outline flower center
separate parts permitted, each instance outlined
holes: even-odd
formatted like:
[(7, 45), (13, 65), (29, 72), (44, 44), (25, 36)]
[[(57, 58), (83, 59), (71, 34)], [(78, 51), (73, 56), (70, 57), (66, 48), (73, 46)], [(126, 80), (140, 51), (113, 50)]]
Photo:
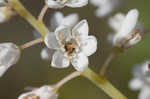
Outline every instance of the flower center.
[(40, 99), (40, 97), (35, 95), (36, 94), (30, 94), (22, 98), (25, 99)]
[(71, 54), (75, 52), (76, 48), (76, 45), (75, 44), (71, 42), (67, 42), (64, 47), (64, 49), (65, 49), (67, 54)]

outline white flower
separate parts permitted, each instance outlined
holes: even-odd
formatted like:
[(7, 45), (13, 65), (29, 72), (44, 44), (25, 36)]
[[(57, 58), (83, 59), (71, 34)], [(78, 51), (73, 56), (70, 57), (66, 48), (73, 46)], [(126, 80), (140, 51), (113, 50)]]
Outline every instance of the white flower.
[(54, 92), (54, 88), (53, 88), (50, 86), (44, 85), (46, 86), (43, 86), (34, 90), (33, 90), (30, 92), (24, 93), (21, 95), (20, 95), (18, 99), (57, 99), (58, 95)]
[(53, 67), (60, 68), (64, 68), (69, 66), (69, 62), (71, 62), (75, 69), (76, 69), (79, 71), (83, 71), (88, 65), (88, 56), (92, 55), (96, 50), (97, 48), (97, 41), (95, 37), (93, 36), (88, 36), (89, 29), (88, 24), (86, 20), (83, 20), (77, 24), (73, 29), (67, 26), (60, 26), (57, 28), (56, 29), (54, 33), (48, 33), (45, 38), (45, 44), (46, 44), (48, 48), (57, 50), (56, 51), (53, 55), (51, 65)]
[[(118, 24), (120, 24), (119, 20), (118, 23), (115, 23), (119, 25), (118, 26), (116, 24), (115, 29), (116, 27), (115, 31), (118, 32), (114, 35), (113, 40), (113, 45), (123, 48), (128, 48), (136, 44), (141, 40), (141, 36), (140, 32), (141, 32), (137, 26), (139, 13), (138, 10), (134, 9), (130, 10), (121, 23), (121, 25)], [(120, 26), (120, 30), (119, 28)], [(123, 16), (122, 17), (123, 19)]]
[(3, 6), (5, 7), (0, 7), (0, 23), (2, 23), (10, 19), (12, 15), (13, 17), (14, 14), (14, 10), (13, 12), (11, 8), (6, 6), (7, 7)]
[(150, 65), (150, 61), (147, 61), (143, 63), (144, 64), (139, 65), (135, 68), (134, 69), (133, 74), (134, 78), (129, 82), (129, 87), (133, 90), (140, 90), (140, 93), (138, 99), (149, 99), (150, 97), (150, 70), (149, 69)]
[(19, 49), (15, 44), (11, 43), (1, 43), (0, 46), (0, 78), (7, 70), (7, 69), (11, 67), (11, 66), (17, 62), (20, 56), (20, 50)]
[(98, 7), (96, 11), (96, 16), (99, 17), (103, 17), (108, 15), (115, 9), (116, 9), (122, 0), (90, 0), (90, 2), (94, 5)]
[(65, 6), (74, 8), (78, 7), (82, 7), (88, 4), (88, 0), (45, 0), (45, 1), (49, 7), (50, 8), (55, 8), (56, 9), (65, 7)]
[[(56, 12), (52, 17), (51, 22), (50, 20), (51, 24), (50, 22), (50, 27), (51, 29), (49, 30), (54, 30), (59, 26), (64, 25), (72, 28), (78, 21), (79, 17), (78, 14), (75, 13), (67, 15), (68, 16), (64, 16), (63, 13), (59, 12)], [(51, 60), (52, 59), (52, 55), (54, 51), (53, 50), (48, 48), (44, 48), (43, 50), (42, 48), (41, 54), (41, 58), (44, 60)], [(38, 34), (40, 33), (34, 32), (34, 34), (36, 37), (40, 37)]]

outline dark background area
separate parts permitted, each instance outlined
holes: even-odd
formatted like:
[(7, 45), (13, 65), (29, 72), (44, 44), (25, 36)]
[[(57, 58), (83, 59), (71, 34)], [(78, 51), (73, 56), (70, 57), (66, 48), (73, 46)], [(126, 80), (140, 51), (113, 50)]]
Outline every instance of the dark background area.
[[(24, 88), (29, 86), (34, 87), (38, 87), (47, 84), (53, 84), (55, 83), (73, 71), (74, 71), (73, 66), (66, 69), (56, 69), (50, 67), (50, 61), (45, 61), (41, 60), (40, 55), (40, 50), (46, 46), (44, 44), (40, 44), (24, 50), (23, 49), (22, 55), (18, 63), (10, 68), (4, 75), (0, 80), (0, 99), (16, 99), (23, 91), (24, 93)], [(146, 32), (146, 34), (142, 41), (133, 47), (127, 50), (119, 55), (113, 59), (107, 72), (107, 79), (111, 81), (113, 85), (117, 87), (122, 92), (130, 99), (137, 99), (138, 92), (131, 91), (128, 87), (128, 83), (132, 76), (132, 69), (135, 65), (145, 61), (145, 60), (149, 60), (150, 56), (150, 44), (149, 46), (150, 38), (150, 34)], [(112, 47), (107, 40), (107, 35), (112, 31), (109, 27), (107, 23), (108, 17), (103, 18), (99, 18), (95, 17), (94, 12), (96, 8), (90, 4), (87, 6), (82, 8), (78, 8), (74, 9), (65, 7), (64, 9), (58, 10), (64, 12), (65, 15), (76, 12), (78, 13), (81, 19), (87, 19), (89, 23), (90, 29), (90, 34), (96, 36), (98, 40), (98, 49), (96, 53), (90, 57), (90, 66), (94, 71), (98, 73), (100, 67), (109, 54), (112, 50)], [(77, 78), (72, 80), (63, 86), (60, 91), (59, 99), (110, 99), (104, 92), (99, 89), (92, 83), (86, 79), (82, 77)], [(17, 45), (21, 45), (25, 43), (34, 39), (32, 32), (34, 31), (33, 27), (29, 25), (26, 21), (19, 16), (16, 16), (7, 22), (0, 25), (0, 42), (13, 42), (17, 44)], [(149, 21), (150, 15), (149, 11), (150, 9), (150, 0), (128, 0), (123, 3), (120, 8), (116, 9), (111, 15), (113, 15), (118, 12), (122, 12), (127, 13), (130, 9), (135, 8), (139, 9), (140, 14), (140, 18), (139, 16), (140, 21), (145, 27), (150, 29), (150, 19)], [(34, 16), (38, 16), (41, 9), (44, 4), (44, 0), (20, 0), (25, 6)], [(44, 20), (47, 25), (48, 26), (51, 15), (57, 10), (49, 9), (46, 15)]]

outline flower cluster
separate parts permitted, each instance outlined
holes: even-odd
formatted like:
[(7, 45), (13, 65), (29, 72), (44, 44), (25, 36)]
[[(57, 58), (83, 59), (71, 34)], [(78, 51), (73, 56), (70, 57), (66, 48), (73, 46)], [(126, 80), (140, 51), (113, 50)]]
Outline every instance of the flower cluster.
[[(62, 69), (62, 68), (66, 68), (70, 66), (70, 64), (77, 70), (57, 83), (53, 85), (44, 85), (39, 88), (35, 88), (28, 92), (21, 94), (18, 99), (58, 99), (58, 90), (68, 81), (78, 76), (83, 75), (90, 80), (95, 83), (98, 87), (103, 89), (106, 93), (114, 99), (114, 97), (125, 97), (109, 83), (107, 83), (107, 80), (102, 76), (99, 76), (91, 70), (89, 69), (88, 64), (89, 66), (89, 61), (88, 57), (95, 53), (97, 50), (98, 43), (96, 37), (89, 33), (89, 25), (87, 19), (83, 19), (79, 22), (79, 15), (76, 13), (65, 15), (61, 12), (55, 12), (52, 16), (50, 24), (48, 29), (44, 24), (43, 18), (48, 8), (55, 9), (60, 9), (65, 7), (65, 6), (73, 8), (77, 8), (86, 6), (88, 4), (88, 0), (45, 0), (45, 5), (42, 10), (37, 19), (30, 14), (21, 4), (18, 0), (0, 0), (0, 23), (7, 21), (11, 16), (17, 14), (21, 16), (29, 22), (39, 32), (34, 31), (35, 40), (29, 42), (19, 46), (11, 42), (0, 43), (0, 77), (2, 77), (5, 72), (12, 66), (17, 63), (21, 55), (21, 51), (36, 44), (41, 43), (45, 43), (46, 47), (42, 49), (41, 54), (41, 58), (45, 60), (51, 60), (51, 67)], [(102, 70), (102, 75), (104, 75), (106, 69), (113, 56), (121, 52), (121, 49), (126, 49), (131, 47), (136, 44), (142, 40), (142, 33), (144, 29), (140, 22), (138, 21), (139, 15), (139, 11), (136, 9), (131, 9), (127, 14), (119, 13), (109, 18), (108, 21), (109, 26), (113, 29), (113, 34), (110, 34), (108, 38), (112, 44), (114, 49), (118, 49), (111, 52), (113, 53), (108, 58), (102, 67), (101, 72)], [(142, 66), (138, 66), (135, 68), (133, 73), (134, 77), (130, 82), (129, 85), (132, 90), (140, 90), (139, 99), (150, 99), (150, 62), (146, 61)], [(108, 16), (122, 1), (118, 0), (90, 0), (90, 3), (98, 7), (96, 10), (96, 16), (101, 17)], [(118, 95), (113, 96), (115, 92)], [(125, 98), (116, 98), (119, 99), (127, 99)], [(110, 92), (109, 87), (111, 90)]]
[(144, 63), (137, 66), (133, 69), (133, 76), (134, 78), (130, 81), (129, 86), (132, 90), (140, 90), (140, 95), (139, 93), (138, 99), (149, 99), (150, 97), (150, 70), (149, 69), (150, 65), (150, 61), (148, 61), (144, 62)]

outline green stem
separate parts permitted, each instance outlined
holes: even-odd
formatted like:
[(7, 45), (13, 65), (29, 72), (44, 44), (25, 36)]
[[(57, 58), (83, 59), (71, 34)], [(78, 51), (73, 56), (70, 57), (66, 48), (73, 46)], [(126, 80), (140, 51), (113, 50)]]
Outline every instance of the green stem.
[(83, 76), (87, 78), (91, 81), (97, 86), (102, 89), (105, 93), (113, 99), (127, 99), (127, 97), (122, 94), (119, 90), (114, 87), (113, 86), (109, 81), (104, 78), (106, 77), (99, 75), (101, 76), (99, 76), (89, 68), (87, 68), (82, 74)]
[(40, 34), (44, 37), (49, 31), (44, 24), (40, 21), (36, 20), (36, 18), (30, 14), (18, 0), (8, 0), (9, 3), (11, 7), (15, 9), (18, 13), (18, 14), (28, 21), (33, 27), (37, 29), (38, 32), (40, 32)]
[[(99, 76), (95, 73), (89, 68), (87, 68), (82, 74), (82, 75), (90, 80), (100, 88), (108, 95), (114, 99), (127, 99), (122, 93), (111, 85), (104, 77), (105, 76)], [(44, 37), (49, 31), (43, 23), (35, 19), (24, 7), (18, 0), (8, 0), (9, 3), (11, 7), (15, 9), (18, 13), (21, 16), (25, 19), (38, 31), (39, 31), (40, 34)]]

